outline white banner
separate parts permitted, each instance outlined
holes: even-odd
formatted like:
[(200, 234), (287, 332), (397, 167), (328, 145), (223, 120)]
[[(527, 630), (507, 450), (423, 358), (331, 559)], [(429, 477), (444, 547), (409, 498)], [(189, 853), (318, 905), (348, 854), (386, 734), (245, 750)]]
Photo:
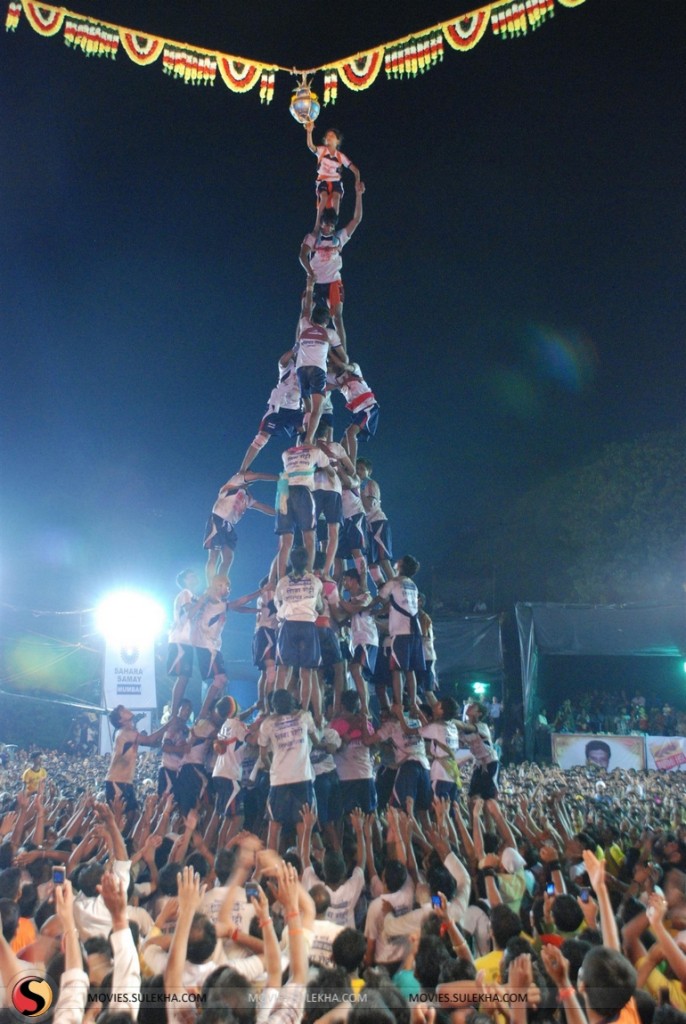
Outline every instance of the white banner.
[(132, 709), (151, 709), (157, 707), (155, 677), (154, 642), (136, 647), (108, 642), (106, 642), (103, 688), (105, 704), (109, 711), (119, 705)]

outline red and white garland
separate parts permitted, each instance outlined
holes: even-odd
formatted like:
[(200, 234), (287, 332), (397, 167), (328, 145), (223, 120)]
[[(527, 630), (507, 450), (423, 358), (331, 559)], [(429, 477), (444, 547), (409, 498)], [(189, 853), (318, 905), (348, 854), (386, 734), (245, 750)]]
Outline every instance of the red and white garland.
[[(115, 57), (120, 46), (133, 62), (141, 66), (152, 64), (161, 56), (163, 72), (190, 85), (214, 85), (218, 71), (223, 82), (234, 93), (247, 93), (258, 85), (261, 103), (270, 103), (273, 98), (277, 71), (292, 75), (295, 69), (274, 65), (268, 65), (142, 33), (33, 0), (10, 0), (6, 20), (6, 30), (15, 31), (23, 11), (32, 29), (44, 36), (56, 35), (64, 27), (65, 44), (88, 55)], [(383, 67), (387, 78), (395, 79), (424, 73), (444, 58), (445, 43), (455, 51), (469, 51), (481, 40), (490, 24), (494, 35), (503, 39), (526, 35), (555, 14), (555, 3), (567, 8), (577, 7), (586, 0), (500, 0), (414, 34), (382, 45), (331, 64), (308, 70), (309, 75), (322, 71), (324, 77), (323, 104), (332, 104), (337, 100), (339, 79), (352, 91), (364, 91), (375, 82)]]

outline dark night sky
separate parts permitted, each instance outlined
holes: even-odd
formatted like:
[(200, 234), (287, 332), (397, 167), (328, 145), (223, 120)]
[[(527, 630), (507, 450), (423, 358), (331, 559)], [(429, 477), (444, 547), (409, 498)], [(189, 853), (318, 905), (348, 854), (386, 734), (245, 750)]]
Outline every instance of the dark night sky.
[[(545, 476), (578, 463), (605, 443), (676, 425), (684, 418), (684, 5), (676, 0), (590, 0), (576, 9), (556, 8), (556, 18), (522, 40), (499, 41), (489, 32), (470, 54), (447, 51), (443, 64), (413, 81), (378, 81), (365, 93), (340, 87), (337, 107), (320, 115), (318, 129), (337, 124), (367, 186), (364, 221), (345, 253), (346, 317), (350, 355), (361, 363), (382, 404), (380, 433), (370, 449), (400, 550), (411, 550), (428, 566), (443, 561), (457, 532)], [(300, 241), (313, 222), (314, 162), (288, 109), (291, 80), (279, 74), (272, 106), (260, 107), (257, 91), (237, 97), (219, 81), (213, 89), (184, 86), (163, 75), (160, 64), (137, 68), (122, 51), (115, 61), (87, 59), (65, 47), (61, 37), (41, 39), (22, 17), (17, 33), (0, 36), (2, 107), (0, 148), (3, 395), (1, 588), (4, 602), (36, 608), (86, 607), (115, 582), (146, 585), (169, 602), (177, 569), (201, 561), (203, 525), (219, 486), (236, 469), (262, 415), (280, 353), (291, 344), (304, 277), (297, 258)], [(73, 2), (80, 12), (223, 51), (302, 67), (334, 59), (461, 13), (468, 4), (338, 4), (339, 21), (317, 23), (321, 8), (291, 5), (194, 2), (107, 3)], [(233, 592), (252, 589), (271, 558), (272, 522), (250, 512), (241, 525)], [(272, 471), (279, 463), (280, 442), (273, 442), (254, 467)], [(351, 186), (344, 199), (343, 222), (353, 213)], [(271, 500), (271, 484), (255, 486), (256, 497)]]

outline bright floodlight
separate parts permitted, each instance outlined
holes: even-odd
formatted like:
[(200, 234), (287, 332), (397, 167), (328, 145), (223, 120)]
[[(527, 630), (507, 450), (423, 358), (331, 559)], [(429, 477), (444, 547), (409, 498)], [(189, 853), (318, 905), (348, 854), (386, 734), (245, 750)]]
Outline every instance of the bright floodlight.
[(131, 591), (118, 591), (104, 598), (96, 610), (96, 623), (98, 631), (111, 643), (126, 646), (136, 646), (153, 640), (164, 626), (165, 614), (161, 606), (149, 596)]
[(472, 690), (477, 697), (482, 697), (486, 693), (487, 685), (482, 682), (474, 682), (472, 685)]

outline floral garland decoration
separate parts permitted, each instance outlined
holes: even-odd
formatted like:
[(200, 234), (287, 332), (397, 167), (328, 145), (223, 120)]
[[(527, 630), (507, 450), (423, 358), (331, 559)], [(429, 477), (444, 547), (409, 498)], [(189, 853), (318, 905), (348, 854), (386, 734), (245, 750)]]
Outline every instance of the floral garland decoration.
[[(9, 0), (5, 24), (6, 31), (16, 31), (23, 10), (32, 29), (44, 37), (56, 35), (64, 26), (65, 45), (91, 55), (115, 57), (120, 46), (131, 60), (142, 67), (153, 63), (161, 56), (164, 73), (188, 85), (213, 85), (219, 72), (223, 81), (232, 92), (247, 93), (259, 83), (260, 103), (270, 103), (274, 96), (276, 72), (303, 74), (296, 69), (264, 64), (166, 39), (98, 20), (35, 0)], [(503, 39), (514, 38), (536, 29), (555, 13), (555, 2), (567, 8), (579, 7), (586, 0), (502, 0), (484, 6), (450, 20), (336, 62), (309, 69), (309, 76), (321, 71), (324, 77), (323, 104), (333, 104), (337, 100), (339, 79), (352, 91), (364, 91), (374, 84), (383, 66), (387, 78), (401, 78), (424, 73), (443, 59), (445, 42), (455, 51), (469, 51), (479, 42), (490, 24), (495, 35)]]

